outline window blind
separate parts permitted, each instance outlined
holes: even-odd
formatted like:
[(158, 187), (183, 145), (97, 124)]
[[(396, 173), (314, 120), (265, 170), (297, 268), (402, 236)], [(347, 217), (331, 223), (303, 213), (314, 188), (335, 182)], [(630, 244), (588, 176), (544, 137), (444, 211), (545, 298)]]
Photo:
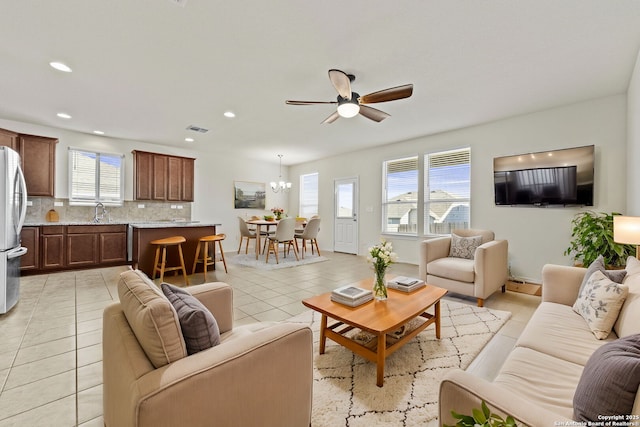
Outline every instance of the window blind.
[(93, 204), (99, 202), (111, 205), (122, 205), (124, 198), (124, 179), (123, 174), (124, 156), (120, 154), (101, 153), (85, 150), (73, 149), (69, 148), (69, 200), (70, 204)]

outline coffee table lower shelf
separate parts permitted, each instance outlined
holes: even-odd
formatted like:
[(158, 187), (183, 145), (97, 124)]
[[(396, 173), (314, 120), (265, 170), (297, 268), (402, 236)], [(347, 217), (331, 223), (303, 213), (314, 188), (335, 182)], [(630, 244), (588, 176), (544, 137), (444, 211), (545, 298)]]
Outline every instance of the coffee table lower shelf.
[[(359, 325), (357, 326), (351, 325), (339, 320), (328, 326), (328, 316), (323, 313), (321, 320), (319, 351), (320, 354), (325, 354), (326, 340), (328, 338), (353, 352), (377, 365), (376, 385), (382, 388), (384, 381), (384, 366), (386, 357), (392, 354), (416, 336), (430, 325), (435, 324), (436, 337), (440, 339), (440, 300), (434, 304), (434, 314), (425, 312), (416, 316), (426, 319), (420, 325), (411, 330), (405, 332), (404, 335), (397, 339), (390, 334), (385, 332), (378, 332), (366, 329)], [(345, 335), (356, 328), (364, 330), (374, 335), (377, 338), (371, 347), (366, 346)], [(391, 336), (393, 338), (387, 341), (387, 336)]]

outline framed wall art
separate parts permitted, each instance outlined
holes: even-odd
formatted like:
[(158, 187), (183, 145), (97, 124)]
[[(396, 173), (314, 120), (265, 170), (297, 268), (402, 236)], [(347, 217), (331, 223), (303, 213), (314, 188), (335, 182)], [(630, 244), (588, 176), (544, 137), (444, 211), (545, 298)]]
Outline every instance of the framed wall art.
[(234, 205), (235, 209), (260, 209), (264, 210), (266, 206), (265, 202), (266, 188), (266, 183), (239, 181), (234, 181)]

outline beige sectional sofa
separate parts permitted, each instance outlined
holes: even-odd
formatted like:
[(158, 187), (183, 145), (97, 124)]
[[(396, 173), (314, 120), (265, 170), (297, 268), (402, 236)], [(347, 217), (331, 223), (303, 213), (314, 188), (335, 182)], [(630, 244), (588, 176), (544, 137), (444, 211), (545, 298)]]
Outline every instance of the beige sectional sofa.
[[(491, 382), (460, 370), (450, 372), (440, 385), (440, 423), (455, 425), (451, 410), (464, 414), (471, 414), (472, 408), (480, 408), (481, 402), (485, 401), (492, 411), (502, 416), (511, 415), (521, 423), (531, 426), (577, 425), (568, 423), (574, 420), (573, 399), (585, 365), (594, 351), (606, 343), (635, 334), (640, 333), (640, 262), (630, 258), (627, 268), (628, 272), (622, 283), (629, 288), (629, 292), (612, 331), (606, 339), (598, 341), (582, 316), (572, 309), (587, 268), (552, 265), (546, 265), (543, 269), (542, 301), (519, 338), (495, 379)], [(640, 414), (640, 398), (636, 393), (632, 414)]]
[(219, 282), (192, 286), (184, 289), (211, 312), (218, 324), (220, 345), (188, 355), (178, 314), (160, 290), (140, 271), (123, 272), (117, 287), (121, 301), (106, 307), (103, 317), (103, 398), (105, 427), (144, 426), (263, 426), (286, 427), (310, 426), (311, 416), (313, 371), (312, 350), (312, 332), (307, 326), (290, 323), (260, 323), (233, 327), (233, 288), (227, 284)]

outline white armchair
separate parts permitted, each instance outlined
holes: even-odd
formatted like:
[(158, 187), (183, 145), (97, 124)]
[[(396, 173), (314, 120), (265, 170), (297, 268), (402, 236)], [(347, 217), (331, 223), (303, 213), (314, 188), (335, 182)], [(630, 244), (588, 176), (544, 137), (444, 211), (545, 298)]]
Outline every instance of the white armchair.
[(440, 237), (426, 240), (422, 242), (420, 247), (419, 270), (420, 278), (430, 284), (444, 288), (456, 293), (477, 298), (478, 307), (482, 307), (485, 299), (501, 288), (504, 293), (508, 274), (508, 242), (504, 240), (496, 240), (493, 232), (488, 230), (470, 229), (452, 230), (455, 235), (465, 238), (481, 236), (481, 243), (475, 250), (473, 259), (458, 258), (450, 256), (452, 237)]

